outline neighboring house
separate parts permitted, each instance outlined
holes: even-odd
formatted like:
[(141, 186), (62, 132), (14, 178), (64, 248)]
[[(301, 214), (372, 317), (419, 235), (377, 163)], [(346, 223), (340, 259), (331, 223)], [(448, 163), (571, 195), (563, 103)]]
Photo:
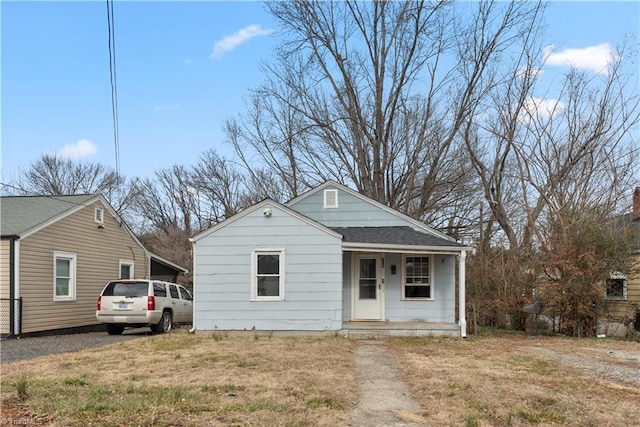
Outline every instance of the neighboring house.
[[(609, 278), (605, 280), (605, 296), (609, 310), (606, 334), (624, 335), (627, 331), (627, 326), (631, 324), (637, 331), (640, 331), (640, 273), (628, 275), (623, 272), (613, 272)], [(640, 265), (640, 187), (637, 187), (633, 194), (633, 209), (630, 224), (637, 234), (636, 239), (637, 244), (636, 249), (636, 259), (639, 267)], [(626, 225), (629, 220), (627, 216)]]
[(154, 278), (175, 281), (178, 274), (188, 272), (183, 268), (147, 251), (106, 200), (100, 194), (61, 196), (21, 196), (0, 198), (0, 297), (2, 301), (0, 308), (0, 331), (4, 336), (87, 326), (97, 324), (95, 317), (96, 300), (106, 282), (115, 278)]
[[(369, 333), (404, 335), (445, 335), (466, 336), (465, 316), (455, 313), (465, 313), (465, 256), (470, 248), (419, 222), (331, 180), (283, 205), (268, 198), (192, 238), (194, 253), (194, 327), (199, 331), (246, 330), (269, 331), (339, 331), (346, 335)], [(460, 290), (456, 293), (456, 264)]]

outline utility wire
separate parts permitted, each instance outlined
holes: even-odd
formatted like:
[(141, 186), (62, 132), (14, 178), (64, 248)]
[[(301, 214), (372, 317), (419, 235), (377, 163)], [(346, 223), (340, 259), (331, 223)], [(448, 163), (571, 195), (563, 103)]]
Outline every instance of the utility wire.
[(113, 133), (114, 141), (116, 173), (120, 176), (119, 147), (119, 136), (118, 113), (117, 92), (115, 39), (115, 31), (113, 11), (113, 0), (106, 0), (107, 11), (108, 31), (109, 57), (109, 64), (111, 91), (112, 116), (113, 124)]

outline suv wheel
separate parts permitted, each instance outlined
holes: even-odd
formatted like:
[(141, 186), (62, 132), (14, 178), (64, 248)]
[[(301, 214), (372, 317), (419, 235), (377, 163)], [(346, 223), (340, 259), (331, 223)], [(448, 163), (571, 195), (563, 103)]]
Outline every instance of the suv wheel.
[(172, 320), (172, 314), (168, 311), (164, 311), (161, 318), (157, 325), (151, 325), (151, 329), (153, 333), (168, 333), (171, 331), (173, 323)]
[(106, 325), (105, 323), (107, 333), (110, 335), (119, 335), (123, 333), (124, 328), (125, 327), (120, 325), (107, 323)]

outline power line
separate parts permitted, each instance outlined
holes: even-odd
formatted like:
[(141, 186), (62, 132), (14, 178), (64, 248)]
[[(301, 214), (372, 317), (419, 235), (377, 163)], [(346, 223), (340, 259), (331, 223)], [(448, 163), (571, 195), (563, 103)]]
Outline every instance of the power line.
[(116, 66), (115, 43), (115, 31), (113, 11), (113, 0), (106, 0), (107, 11), (108, 31), (109, 57), (109, 64), (111, 91), (112, 116), (113, 124), (113, 131), (115, 155), (116, 173), (120, 176), (119, 153), (119, 137), (118, 114), (117, 91)]

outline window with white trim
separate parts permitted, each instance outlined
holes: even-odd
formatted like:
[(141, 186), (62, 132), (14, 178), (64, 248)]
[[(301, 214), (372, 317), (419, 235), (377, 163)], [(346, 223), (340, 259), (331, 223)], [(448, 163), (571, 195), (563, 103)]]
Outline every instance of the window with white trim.
[(99, 224), (104, 224), (104, 209), (96, 206), (94, 212), (94, 221)]
[(71, 301), (75, 300), (76, 290), (76, 254), (63, 252), (54, 252), (54, 276), (53, 291), (54, 301)]
[(135, 274), (134, 273), (134, 261), (132, 260), (125, 260), (121, 259), (119, 262), (119, 279), (133, 279)]
[(432, 278), (432, 256), (405, 256), (404, 259), (402, 299), (416, 299), (429, 300), (433, 299)]
[(605, 280), (605, 296), (607, 300), (627, 300), (627, 276), (622, 273), (618, 272), (612, 272), (609, 278)]
[(324, 192), (324, 208), (338, 208), (338, 190), (336, 189), (325, 189)]
[(284, 249), (253, 249), (251, 253), (252, 296), (252, 300), (284, 300), (284, 282), (285, 274)]

